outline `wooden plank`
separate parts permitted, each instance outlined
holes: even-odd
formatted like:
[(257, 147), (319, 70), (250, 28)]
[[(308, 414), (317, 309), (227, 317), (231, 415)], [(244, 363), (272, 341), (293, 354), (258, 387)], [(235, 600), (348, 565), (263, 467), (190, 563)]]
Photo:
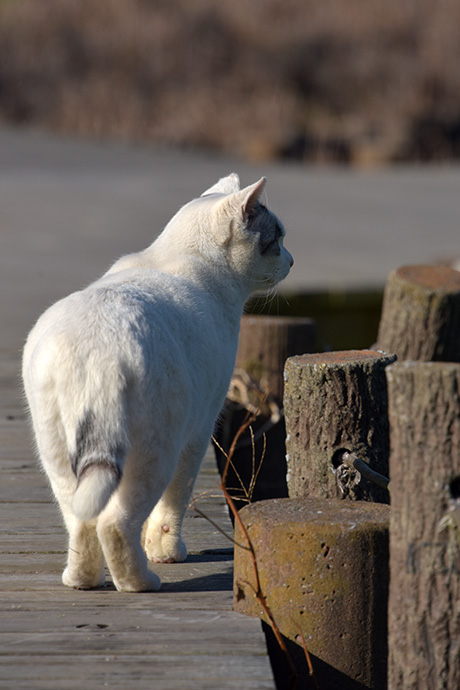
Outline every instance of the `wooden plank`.
[[(183, 532), (191, 554), (185, 563), (154, 565), (162, 580), (162, 589), (157, 593), (131, 594), (116, 592), (110, 582), (102, 589), (86, 592), (66, 589), (60, 580), (66, 557), (66, 536), (58, 509), (36, 460), (21, 397), (18, 352), (0, 350), (0, 593), (0, 689), (38, 690), (79, 690), (105, 687), (142, 690), (211, 689), (273, 689), (274, 685), (260, 622), (232, 611), (233, 548), (231, 543), (212, 524), (192, 510), (187, 511)], [(200, 509), (230, 535), (232, 529), (223, 497), (219, 489), (213, 454), (209, 453), (203, 464), (196, 486)]]
[[(165, 654), (139, 656), (133, 655), (113, 655), (109, 653), (79, 657), (77, 667), (73, 655), (50, 659), (36, 656), (31, 656), (20, 660), (21, 670), (21, 679), (17, 675), (18, 658), (9, 659), (2, 669), (5, 673), (0, 682), (0, 689), (9, 690), (13, 688), (23, 690), (80, 690), (84, 688), (98, 688), (108, 687), (123, 690), (134, 688), (138, 690), (178, 690), (214, 690), (223, 688), (230, 690), (269, 690), (273, 688), (273, 682), (260, 678), (258, 668), (260, 659), (255, 656), (226, 655), (214, 656), (204, 653), (197, 658), (199, 665), (186, 655), (179, 657), (173, 653)], [(206, 670), (206, 676), (198, 671), (199, 667)], [(230, 677), (228, 669), (233, 669)]]

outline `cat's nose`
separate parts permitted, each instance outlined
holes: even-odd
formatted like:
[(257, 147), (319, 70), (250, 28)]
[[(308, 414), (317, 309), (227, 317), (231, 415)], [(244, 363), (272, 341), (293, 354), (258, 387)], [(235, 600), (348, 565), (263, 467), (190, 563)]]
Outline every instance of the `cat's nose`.
[(292, 255), (288, 252), (289, 258), (290, 269), (291, 267), (292, 269), (293, 263), (294, 265), (294, 260)]

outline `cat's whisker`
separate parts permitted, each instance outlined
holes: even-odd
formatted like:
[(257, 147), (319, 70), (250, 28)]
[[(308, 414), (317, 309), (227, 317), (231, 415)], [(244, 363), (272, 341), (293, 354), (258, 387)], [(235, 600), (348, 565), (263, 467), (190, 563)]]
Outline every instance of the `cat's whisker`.
[(287, 299), (286, 295), (282, 293), (281, 295), (288, 308), (290, 308), (290, 304), (288, 299)]
[(269, 308), (269, 312), (270, 311), (273, 304), (276, 296), (276, 292), (272, 292), (274, 293), (268, 293), (266, 297), (264, 308)]
[(277, 309), (277, 315), (279, 312), (279, 292), (276, 286), (267, 293), (264, 308), (270, 307), (270, 310), (276, 299)]
[(252, 310), (261, 313), (268, 309), (269, 309), (274, 302), (275, 298), (277, 299), (278, 309), (279, 313), (279, 292), (277, 286), (274, 286), (262, 295), (260, 297), (257, 301), (252, 304)]

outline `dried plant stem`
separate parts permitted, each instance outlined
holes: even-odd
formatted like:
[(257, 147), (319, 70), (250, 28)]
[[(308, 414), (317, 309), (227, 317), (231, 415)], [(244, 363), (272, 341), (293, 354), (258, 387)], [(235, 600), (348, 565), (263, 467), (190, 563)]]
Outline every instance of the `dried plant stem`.
[(229, 450), (226, 461), (221, 480), (221, 489), (234, 518), (240, 529), (246, 544), (246, 549), (249, 550), (254, 574), (255, 586), (252, 586), (256, 597), (266, 616), (268, 622), (274, 634), (279, 646), (285, 655), (291, 674), (291, 689), (294, 690), (296, 684), (297, 672), (284, 641), (281, 633), (270, 609), (267, 603), (266, 598), (261, 587), (257, 559), (249, 534), (230, 495), (226, 486), (226, 479), (228, 471), (238, 440), (244, 432), (255, 420), (260, 411), (258, 410), (252, 414), (248, 414), (235, 435)]
[[(242, 520), (226, 485), (227, 476), (229, 467), (235, 468), (232, 460), (238, 441), (247, 428), (250, 427), (251, 439), (254, 451), (253, 458), (253, 475), (248, 491), (244, 486), (237, 472), (235, 471), (247, 499), (250, 500), (266, 451), (266, 439), (264, 434), (264, 445), (261, 460), (256, 470), (255, 461), (255, 439), (251, 426), (260, 412), (260, 408), (253, 413), (248, 412), (245, 419), (237, 431), (234, 437), (228, 453), (223, 450), (217, 441), (213, 439), (219, 449), (226, 457), (226, 462), (222, 472), (220, 488), (223, 493), (229, 508), (243, 535), (244, 544), (239, 543), (222, 530), (219, 526), (196, 506), (196, 501), (191, 502), (191, 507), (202, 517), (206, 519), (221, 533), (237, 547), (249, 551), (254, 575), (255, 584), (247, 583), (252, 589), (265, 615), (266, 619), (272, 630), (276, 640), (286, 659), (291, 673), (291, 690), (295, 690), (297, 683), (298, 674), (278, 626), (268, 604), (260, 582), (259, 570), (255, 551), (248, 532)], [(302, 634), (303, 649), (305, 653), (309, 670), (309, 674), (312, 678), (316, 688), (318, 688), (314, 675), (313, 669), (306, 645)]]
[(263, 463), (266, 451), (266, 436), (264, 432), (263, 437), (263, 447), (261, 457), (258, 465), (256, 469), (255, 456), (255, 440), (253, 431), (251, 425), (249, 428), (250, 430), (253, 450), (252, 459), (253, 468), (251, 480), (248, 492), (249, 496), (249, 501), (251, 501), (255, 486)]
[(313, 667), (309, 653), (306, 644), (302, 629), (298, 625), (299, 635), (302, 643), (302, 647), (304, 652), (308, 667), (309, 671), (309, 676), (311, 677), (315, 690), (320, 690), (315, 676)]
[(235, 541), (236, 540), (227, 533), (213, 520), (196, 506), (195, 502), (192, 502), (189, 506), (201, 517), (205, 519), (216, 529), (224, 536), (236, 546), (243, 549), (248, 549), (248, 547)]
[(251, 504), (253, 494), (260, 471), (265, 457), (266, 449), (266, 437), (265, 432), (262, 436), (263, 440), (263, 446), (260, 459), (256, 467), (255, 446), (255, 441), (256, 437), (252, 426), (253, 418), (249, 418), (248, 424), (243, 431), (248, 427), (251, 438), (251, 444), (253, 449), (252, 458), (252, 472), (249, 487), (246, 487), (233, 461), (231, 453), (227, 453), (214, 436), (212, 440), (226, 459), (226, 465), (224, 470), (225, 478), (230, 467), (231, 467), (240, 485), (242, 494), (241, 496), (236, 496), (237, 489), (232, 487), (228, 490), (233, 492), (234, 497), (241, 501), (245, 501)]
[(229, 507), (241, 531), (246, 542), (246, 549), (249, 550), (254, 574), (255, 585), (251, 585), (257, 600), (262, 608), (279, 646), (285, 655), (291, 674), (291, 690), (295, 688), (298, 675), (295, 667), (284, 641), (281, 633), (266, 600), (266, 597), (263, 592), (260, 581), (258, 565), (255, 551), (248, 532), (234, 504), (233, 500), (229, 494), (223, 482), (222, 481), (221, 487)]
[[(249, 492), (246, 488), (242, 479), (235, 465), (232, 460), (227, 453), (222, 447), (213, 435), (212, 439), (215, 444), (220, 451), (224, 456), (229, 465), (233, 470), (237, 478), (242, 490), (243, 496), (238, 500), (246, 500), (250, 503), (250, 496)], [(232, 488), (232, 491), (237, 491), (237, 488)]]
[(226, 488), (226, 481), (229, 467), (233, 457), (235, 450), (237, 444), (239, 439), (247, 428), (255, 421), (260, 411), (260, 407), (256, 412), (252, 413), (252, 414), (248, 412), (243, 422), (237, 431), (234, 437), (227, 455), (226, 456), (226, 463), (223, 470), (221, 480), (221, 485)]

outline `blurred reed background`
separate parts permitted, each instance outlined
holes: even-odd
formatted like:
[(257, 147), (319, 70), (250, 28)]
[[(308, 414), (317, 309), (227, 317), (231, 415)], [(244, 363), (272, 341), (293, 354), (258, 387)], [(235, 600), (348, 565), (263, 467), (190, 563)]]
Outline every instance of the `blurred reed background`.
[(363, 165), (408, 161), (442, 161), (460, 158), (460, 3), (456, 0), (235, 0), (221, 2), (205, 0), (0, 0), (0, 123), (31, 126), (87, 136), (118, 138), (235, 153), (253, 160), (283, 159)]

